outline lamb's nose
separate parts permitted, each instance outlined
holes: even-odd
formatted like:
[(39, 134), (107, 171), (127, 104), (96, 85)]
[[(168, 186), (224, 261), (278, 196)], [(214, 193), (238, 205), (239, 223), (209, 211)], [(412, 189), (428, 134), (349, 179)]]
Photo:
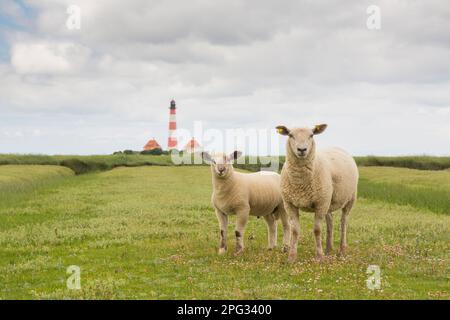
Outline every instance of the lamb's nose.
[(306, 152), (307, 148), (297, 148), (298, 152), (302, 153)]

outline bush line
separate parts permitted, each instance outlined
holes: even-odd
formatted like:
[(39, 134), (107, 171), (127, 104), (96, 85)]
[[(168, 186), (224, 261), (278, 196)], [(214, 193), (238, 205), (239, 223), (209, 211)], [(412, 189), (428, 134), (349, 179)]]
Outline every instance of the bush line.
[[(174, 165), (171, 160), (169, 155), (155, 155), (127, 154), (123, 154), (90, 156), (64, 156), (30, 155), (0, 154), (0, 165), (11, 164), (50, 165), (59, 165), (72, 169), (77, 175), (92, 172), (110, 170), (116, 167), (123, 166), (129, 167), (158, 165), (161, 166), (167, 166)], [(398, 167), (423, 170), (446, 170), (450, 168), (450, 157), (414, 156), (391, 157), (373, 156), (367, 156), (365, 157), (355, 157), (355, 160), (359, 166), (381, 166)], [(249, 160), (256, 160), (252, 157), (246, 157), (246, 164), (237, 164), (236, 167), (242, 169), (254, 172), (268, 165), (262, 165), (259, 159), (256, 161)], [(284, 156), (279, 158), (281, 168), (285, 160)]]

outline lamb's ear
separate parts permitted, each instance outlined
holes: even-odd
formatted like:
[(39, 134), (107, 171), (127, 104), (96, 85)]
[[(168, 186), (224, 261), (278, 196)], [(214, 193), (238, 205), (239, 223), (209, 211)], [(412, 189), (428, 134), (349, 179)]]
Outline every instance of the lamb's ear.
[(318, 124), (320, 125), (316, 125), (313, 129), (313, 134), (316, 135), (321, 133), (324, 132), (327, 127), (327, 124)]
[(285, 136), (289, 135), (290, 131), (287, 127), (283, 126), (282, 127), (281, 125), (276, 127), (278, 133)]
[(211, 156), (208, 152), (202, 152), (201, 154), (202, 158), (205, 162), (209, 164), (213, 162), (213, 160)]
[(235, 151), (229, 155), (228, 158), (229, 161), (233, 161), (239, 159), (237, 158), (241, 157), (242, 153), (241, 151)]

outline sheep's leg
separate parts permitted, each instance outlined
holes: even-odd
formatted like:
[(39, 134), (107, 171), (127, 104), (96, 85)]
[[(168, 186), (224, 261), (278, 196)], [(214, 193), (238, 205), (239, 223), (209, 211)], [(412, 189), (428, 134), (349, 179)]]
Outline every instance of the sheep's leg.
[(275, 248), (277, 243), (277, 222), (273, 215), (269, 213), (269, 215), (264, 216), (264, 218), (267, 224), (268, 234), (268, 249), (271, 250)]
[(348, 217), (351, 210), (355, 201), (355, 197), (353, 197), (345, 206), (342, 210), (341, 225), (341, 233), (340, 250), (340, 254), (344, 256), (345, 256), (346, 252), (347, 244), (347, 235)]
[(326, 255), (328, 255), (332, 253), (333, 249), (333, 213), (330, 211), (329, 211), (326, 216), (327, 229), (326, 248)]
[(297, 257), (297, 249), (298, 241), (300, 234), (299, 211), (300, 210), (291, 204), (286, 202), (285, 201), (284, 206), (289, 216), (291, 224), (291, 235), (289, 253), (288, 258), (288, 262), (292, 263), (296, 261)]
[(287, 213), (284, 208), (279, 209), (280, 213), (280, 218), (282, 223), (283, 229), (283, 246), (282, 251), (284, 252), (288, 252), (289, 250), (291, 231), (291, 228), (289, 220)]
[(321, 260), (323, 259), (323, 253), (321, 237), (321, 222), (325, 214), (318, 212), (315, 213), (314, 229), (314, 233), (316, 244), (316, 259), (320, 261)]
[(249, 211), (245, 210), (243, 211), (237, 212), (236, 227), (235, 231), (236, 241), (235, 255), (238, 255), (242, 253), (244, 249), (244, 244), (243, 240), (245, 228), (248, 220), (249, 215)]
[(219, 254), (222, 254), (226, 252), (227, 248), (227, 236), (228, 216), (222, 212), (216, 209), (216, 215), (218, 219), (220, 228), (220, 237), (219, 250)]

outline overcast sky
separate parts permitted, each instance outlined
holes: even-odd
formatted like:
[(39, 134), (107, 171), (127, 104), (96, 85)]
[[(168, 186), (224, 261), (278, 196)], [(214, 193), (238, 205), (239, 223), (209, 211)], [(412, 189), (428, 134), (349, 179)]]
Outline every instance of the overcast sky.
[[(357, 155), (450, 154), (450, 4), (448, 0), (323, 1), (227, 0), (69, 0), (0, 0), (0, 153), (98, 154), (127, 149), (141, 150), (148, 139), (154, 137), (165, 147), (167, 140), (168, 105), (173, 97), (178, 103), (178, 127), (192, 129), (194, 121), (201, 121), (205, 130), (238, 128), (271, 129), (277, 125), (298, 126), (328, 123), (328, 130), (317, 138), (319, 146), (338, 145)], [(81, 30), (71, 30), (66, 27), (67, 9), (71, 3), (81, 7)], [(369, 30), (366, 25), (368, 5), (377, 5), (381, 10), (381, 30)]]

